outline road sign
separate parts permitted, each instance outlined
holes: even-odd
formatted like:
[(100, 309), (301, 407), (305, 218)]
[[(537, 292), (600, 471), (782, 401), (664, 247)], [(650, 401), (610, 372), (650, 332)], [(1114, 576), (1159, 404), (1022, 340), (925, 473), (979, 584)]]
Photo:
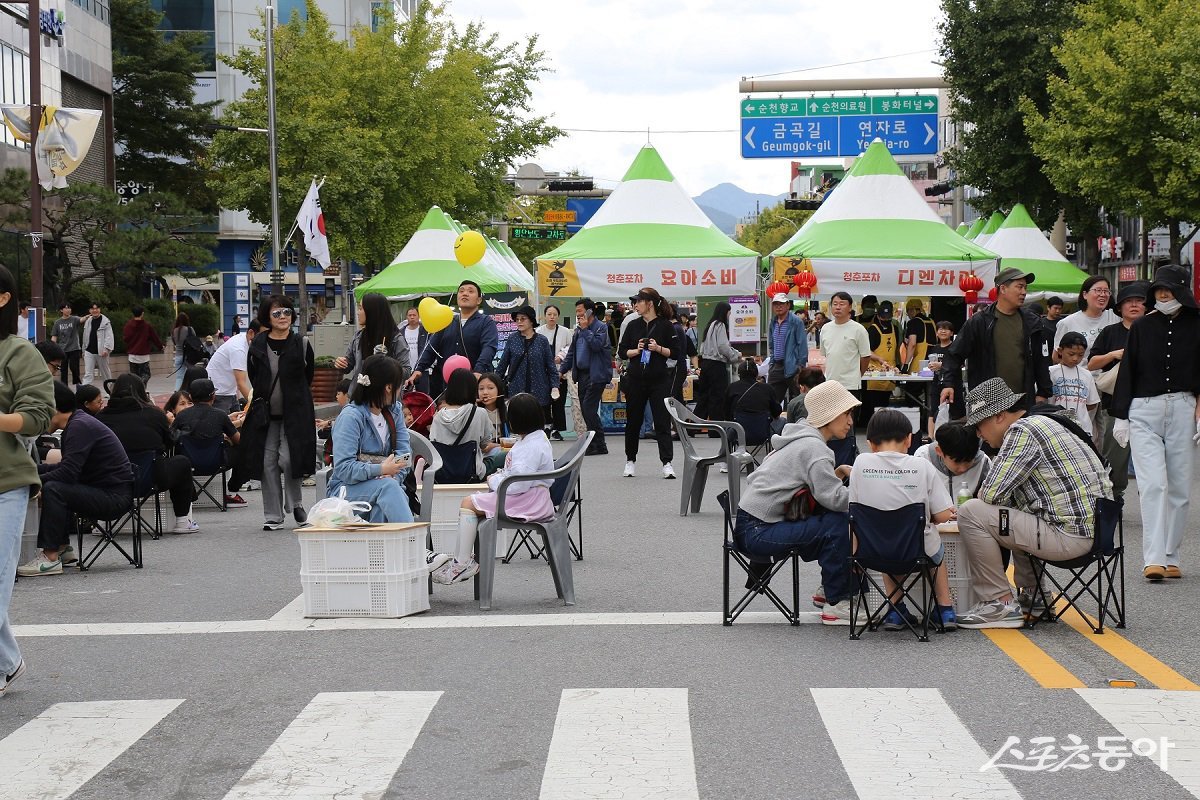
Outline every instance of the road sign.
[(750, 118), (741, 119), (741, 153), (743, 158), (797, 158), (831, 156), (857, 157), (878, 136), (894, 155), (915, 155), (936, 154), (938, 147), (938, 118), (936, 114), (872, 114), (868, 115)]
[(739, 105), (742, 118), (835, 116), (854, 115), (909, 114), (918, 113), (937, 114), (939, 109), (938, 97), (931, 95), (917, 95), (897, 96), (844, 96), (797, 98), (778, 98), (771, 100), (745, 99)]
[(568, 223), (575, 222), (576, 216), (576, 212), (572, 210), (551, 210), (544, 212), (543, 218), (546, 223)]
[(567, 239), (568, 235), (566, 230), (561, 228), (543, 228), (521, 227), (511, 227), (509, 231), (509, 238), (512, 240), (533, 240), (562, 241)]

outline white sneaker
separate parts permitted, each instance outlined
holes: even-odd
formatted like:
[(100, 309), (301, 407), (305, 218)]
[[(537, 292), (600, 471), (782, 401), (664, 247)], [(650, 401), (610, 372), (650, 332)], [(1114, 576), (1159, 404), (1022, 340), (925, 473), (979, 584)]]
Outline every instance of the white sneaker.
[(851, 621), (850, 601), (848, 599), (835, 604), (825, 603), (821, 613), (821, 623), (825, 625), (842, 626), (849, 626)]
[(676, 479), (676, 475), (673, 469), (672, 463), (667, 463), (663, 464), (662, 469), (662, 474), (664, 479)]
[(436, 553), (427, 549), (425, 557), (427, 568), (431, 573), (438, 570), (453, 560), (453, 555), (445, 553)]
[(728, 467), (726, 462), (720, 462), (719, 465), (719, 472), (722, 474), (728, 474)]
[(25, 564), (18, 567), (17, 575), (21, 577), (31, 577), (43, 575), (62, 574), (62, 563), (60, 559), (51, 560), (46, 557), (43, 551), (38, 550), (34, 558)]
[(189, 517), (178, 518), (175, 527), (172, 529), (172, 533), (179, 534), (189, 534), (199, 531), (199, 525)]
[(475, 559), (471, 558), (465, 563), (454, 560), (450, 576), (450, 583), (464, 582), (475, 576), (479, 571), (479, 566)]
[(455, 563), (453, 557), (444, 562), (441, 566), (435, 569), (431, 570), (430, 574), (434, 583), (441, 585), (449, 585), (452, 581), (452, 570)]
[(623, 477), (635, 477), (635, 462), (631, 461), (627, 461), (623, 473)]

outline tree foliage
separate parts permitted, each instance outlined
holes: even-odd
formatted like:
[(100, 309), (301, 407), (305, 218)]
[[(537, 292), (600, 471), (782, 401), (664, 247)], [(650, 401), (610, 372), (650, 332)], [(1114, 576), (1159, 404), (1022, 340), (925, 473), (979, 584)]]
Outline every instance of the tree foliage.
[[(437, 204), (465, 222), (477, 223), (502, 209), (512, 194), (502, 180), (509, 166), (562, 134), (544, 118), (530, 114), (531, 85), (547, 68), (533, 38), (522, 44), (503, 44), (476, 23), (459, 32), (448, 20), (441, 5), (421, 2), (411, 21), (380, 20), (376, 32), (356, 28), (351, 43), (337, 41), (315, 1), (309, 0), (306, 22), (295, 15), (288, 25), (276, 28), (275, 53), (278, 164), (282, 234), (286, 232), (313, 176), (327, 176), (320, 197), (334, 256), (346, 256), (369, 266), (386, 264), (414, 230), (429, 207)], [(267, 137), (226, 131), (213, 138), (214, 185), (224, 207), (247, 209), (254, 221), (270, 224)], [(243, 49), (225, 62), (255, 79), (257, 86), (226, 107), (223, 122), (237, 126), (266, 127), (265, 54), (261, 48)]]
[(1048, 110), (1029, 100), (1021, 104), (1033, 149), (1045, 163), (1045, 172), (1061, 194), (1085, 196), (1108, 210), (1143, 217), (1150, 227), (1166, 224), (1171, 233), (1170, 256), (1178, 264), (1181, 242), (1179, 221), (1200, 219), (1200, 95), (1195, 89), (1200, 83), (1200, 6), (1192, 0), (1094, 0), (1077, 6), (1078, 25), (1067, 32), (1053, 53), (1058, 69), (1048, 82)]
[[(47, 307), (54, 308), (78, 283), (101, 276), (108, 286), (124, 285), (140, 292), (142, 280), (176, 272), (181, 268), (201, 268), (212, 262), (213, 235), (195, 231), (207, 218), (170, 193), (142, 194), (125, 204), (108, 186), (80, 183), (47, 193), (45, 205), (43, 282)], [(9, 225), (26, 225), (30, 218), (27, 171), (12, 168), (0, 175), (0, 206), (5, 209), (4, 222)]]
[(791, 238), (813, 213), (812, 211), (787, 211), (781, 203), (761, 211), (755, 222), (744, 227), (736, 240), (743, 245), (756, 251), (761, 255), (768, 255)]
[(216, 195), (206, 186), (206, 172), (200, 163), (207, 150), (210, 133), (204, 127), (212, 123), (215, 102), (197, 103), (193, 94), (194, 74), (204, 69), (203, 59), (192, 49), (203, 42), (203, 33), (181, 32), (168, 41), (157, 28), (162, 18), (145, 0), (111, 0), (113, 64), (113, 109), (118, 181), (135, 181), (189, 200), (193, 207), (216, 214)]

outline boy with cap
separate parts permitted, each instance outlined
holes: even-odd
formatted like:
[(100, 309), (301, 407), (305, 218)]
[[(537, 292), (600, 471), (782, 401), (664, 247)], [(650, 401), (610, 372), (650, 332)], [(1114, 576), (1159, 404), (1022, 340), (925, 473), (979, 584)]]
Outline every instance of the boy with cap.
[[(1025, 623), (1023, 609), (1030, 610), (1037, 595), (1034, 572), (1028, 554), (1056, 562), (1081, 556), (1092, 550), (1096, 499), (1113, 497), (1105, 466), (1089, 440), (1052, 415), (1027, 414), (1025, 399), (998, 377), (982, 382), (967, 394), (965, 424), (973, 427), (988, 444), (999, 450), (975, 499), (968, 500), (958, 509), (959, 531), (969, 560), (973, 589), (980, 602), (957, 619), (962, 628), (1019, 628)], [(1003, 566), (1001, 548), (1011, 549), (1018, 594), (1015, 598)]]

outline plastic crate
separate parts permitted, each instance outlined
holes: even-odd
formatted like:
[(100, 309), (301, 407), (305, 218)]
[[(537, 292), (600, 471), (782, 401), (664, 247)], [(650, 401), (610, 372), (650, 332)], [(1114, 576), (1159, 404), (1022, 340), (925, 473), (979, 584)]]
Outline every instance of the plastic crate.
[(428, 571), (423, 568), (415, 571), (392, 574), (355, 575), (301, 572), (302, 593), (305, 617), (317, 618), (342, 617), (363, 617), (396, 618), (429, 611), (428, 587)]
[[(432, 551), (440, 553), (456, 553), (458, 546), (458, 520), (463, 498), (480, 491), (489, 491), (486, 483), (478, 484), (452, 484), (435, 485), (430, 521), (430, 536), (432, 543)], [(498, 531), (495, 558), (505, 557), (512, 537), (510, 531)]]
[(392, 528), (357, 531), (334, 531), (303, 529), (296, 530), (301, 550), (301, 574), (358, 575), (399, 574), (425, 569), (426, 526), (422, 524), (403, 524)]
[[(972, 588), (970, 571), (965, 548), (958, 533), (942, 532), (941, 538), (944, 549), (943, 564), (946, 570), (951, 595), (956, 613), (963, 613), (976, 604), (977, 600)], [(873, 588), (869, 588), (866, 596), (870, 608), (874, 608), (884, 601), (884, 596)], [(913, 587), (912, 593), (916, 599), (914, 604), (919, 605), (920, 597), (920, 589), (919, 584)], [(882, 586), (882, 575), (872, 571), (871, 576)]]

